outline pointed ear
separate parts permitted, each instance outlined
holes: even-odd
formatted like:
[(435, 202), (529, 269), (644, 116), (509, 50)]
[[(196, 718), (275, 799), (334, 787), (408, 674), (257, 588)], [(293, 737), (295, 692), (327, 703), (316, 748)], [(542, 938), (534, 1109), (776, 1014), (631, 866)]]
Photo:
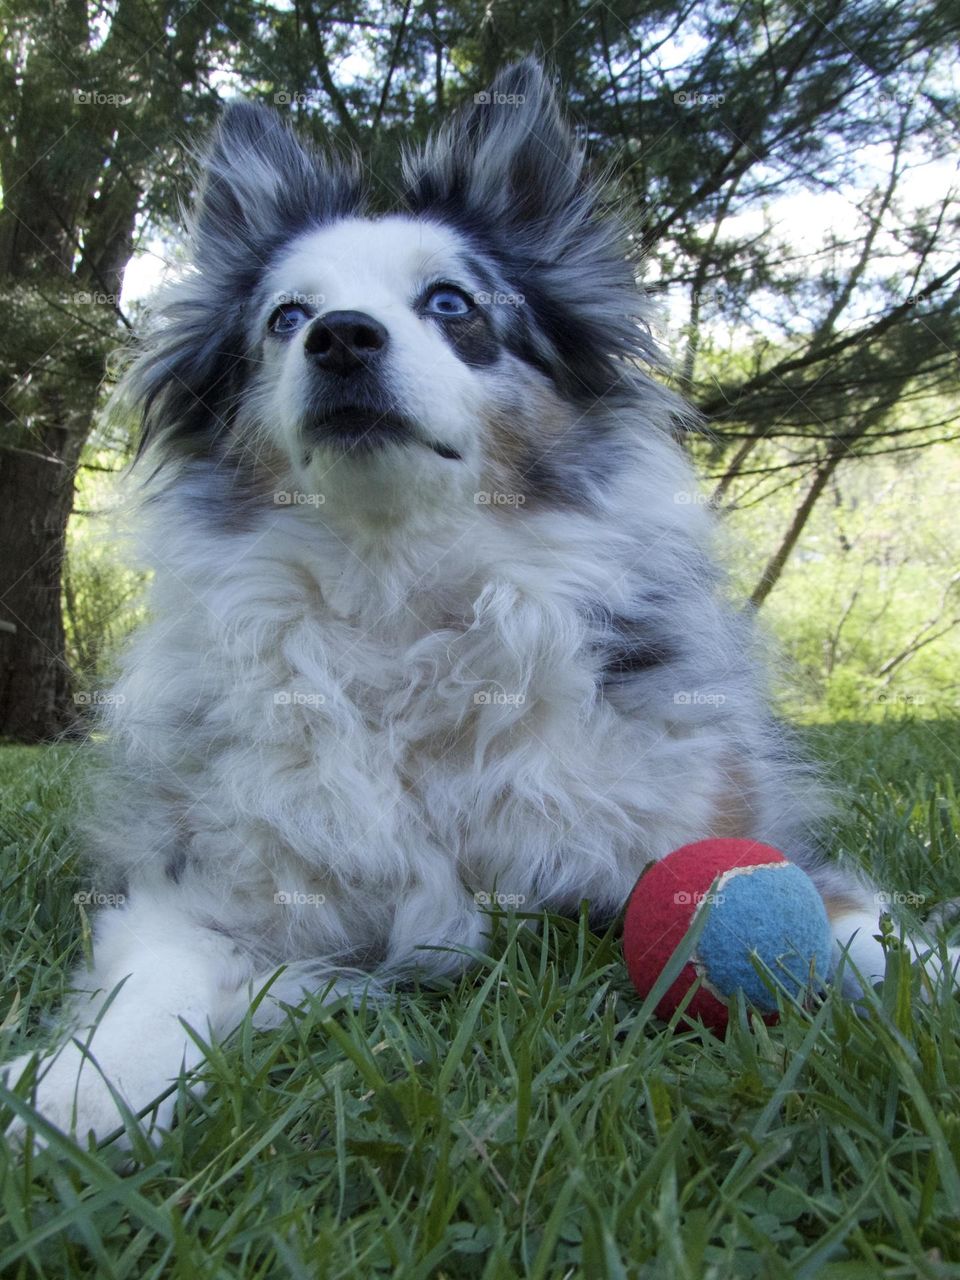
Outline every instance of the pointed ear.
[(227, 106), (205, 152), (199, 157), (200, 187), (192, 221), (196, 262), (202, 267), (206, 254), (214, 258), (231, 247), (262, 262), (274, 245), (299, 231), (354, 210), (361, 200), (356, 165), (330, 162), (300, 142), (278, 112), (256, 103), (237, 100)]
[[(645, 302), (636, 284), (625, 227), (607, 210), (604, 189), (586, 174), (583, 147), (563, 118), (555, 94), (541, 65), (530, 57), (504, 70), (486, 92), (477, 94), (465, 112), (437, 133), (420, 153), (407, 159), (408, 205), (414, 213), (457, 225), (500, 265), (507, 280), (516, 284), (549, 347), (545, 357), (558, 381), (573, 394), (599, 395), (622, 375), (617, 359), (654, 359), (654, 347), (645, 323)], [(519, 308), (515, 323), (523, 323)]]
[(486, 221), (517, 227), (536, 222), (542, 225), (558, 222), (585, 193), (583, 149), (561, 116), (556, 97), (542, 65), (531, 57), (503, 69), (487, 91), (475, 94), (472, 104), (430, 140), (422, 152), (407, 159), (408, 200), (416, 211), (443, 211), (466, 207)]
[(167, 453), (205, 454), (229, 432), (251, 364), (247, 350), (246, 307), (260, 277), (278, 247), (293, 236), (332, 219), (359, 211), (361, 197), (358, 165), (326, 159), (299, 141), (277, 111), (250, 102), (236, 101), (228, 105), (208, 145), (198, 156), (199, 191), (189, 219), (193, 270), (168, 286), (161, 296), (154, 329), (145, 338), (121, 388), (120, 396), (135, 405), (142, 415), (141, 453), (152, 444), (160, 444)]

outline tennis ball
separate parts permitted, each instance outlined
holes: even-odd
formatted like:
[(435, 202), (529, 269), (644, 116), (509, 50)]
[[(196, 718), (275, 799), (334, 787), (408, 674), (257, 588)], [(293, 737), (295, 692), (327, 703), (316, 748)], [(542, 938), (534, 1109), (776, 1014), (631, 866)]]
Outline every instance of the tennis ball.
[(821, 982), (827, 976), (832, 948), (832, 936), (823, 899), (809, 876), (774, 847), (750, 840), (717, 838), (686, 845), (645, 868), (631, 894), (625, 916), (623, 942), (625, 960), (631, 980), (642, 997), (648, 995), (668, 961), (700, 912), (710, 908), (693, 954), (657, 1005), (658, 1016), (668, 1020), (699, 977), (703, 983), (687, 1005), (686, 1014), (721, 1032), (727, 1025), (729, 999), (740, 989), (769, 1022), (776, 1020), (776, 1002), (750, 958), (756, 954), (787, 989), (800, 993), (810, 981), (812, 971)]

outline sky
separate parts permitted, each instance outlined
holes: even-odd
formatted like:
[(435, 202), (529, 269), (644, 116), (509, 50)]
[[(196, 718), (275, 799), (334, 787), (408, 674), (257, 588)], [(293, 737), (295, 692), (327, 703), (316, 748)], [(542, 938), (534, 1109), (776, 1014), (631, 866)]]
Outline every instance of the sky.
[[(809, 269), (813, 274), (829, 266), (840, 271), (852, 261), (853, 247), (845, 256), (825, 248), (832, 233), (843, 236), (853, 231), (860, 217), (858, 206), (872, 189), (886, 182), (889, 170), (890, 147), (866, 146), (856, 158), (860, 176), (857, 184), (843, 191), (796, 191), (726, 220), (723, 237), (754, 237), (769, 225), (774, 241), (786, 244), (793, 253), (810, 254)], [(904, 189), (909, 190), (909, 206), (899, 210), (901, 219), (917, 208), (938, 204), (950, 190), (960, 193), (960, 166), (956, 160), (930, 160), (920, 153), (907, 158), (912, 168)], [(172, 245), (155, 237), (146, 240), (138, 249), (125, 272), (120, 304), (126, 309), (133, 302), (147, 302), (173, 264), (170, 260)], [(736, 330), (713, 308), (708, 307), (702, 323), (715, 337), (724, 336), (735, 343), (758, 333), (773, 338), (784, 333), (773, 310), (775, 299), (771, 296), (770, 315), (765, 314), (764, 298), (750, 298), (756, 308), (748, 329)], [(659, 66), (672, 77), (690, 65), (701, 37), (693, 30), (667, 40), (658, 53)], [(659, 294), (660, 325), (668, 332), (678, 330), (688, 319), (690, 300), (686, 292), (676, 287)], [(344, 56), (336, 67), (337, 80), (346, 84), (373, 73), (368, 51), (360, 45)], [(871, 311), (871, 298), (867, 292), (849, 308), (848, 320), (860, 321)], [(655, 290), (659, 273), (654, 253), (645, 273), (645, 282)], [(874, 249), (879, 253), (896, 247), (890, 234), (881, 234)], [(233, 80), (225, 75), (223, 84), (228, 93), (233, 91)]]

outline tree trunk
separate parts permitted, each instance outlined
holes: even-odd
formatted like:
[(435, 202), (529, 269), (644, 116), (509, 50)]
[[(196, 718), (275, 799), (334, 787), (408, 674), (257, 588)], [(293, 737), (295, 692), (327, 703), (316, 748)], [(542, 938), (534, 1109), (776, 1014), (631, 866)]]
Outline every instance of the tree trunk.
[[(76, 723), (71, 676), (66, 659), (61, 592), (67, 525), (74, 503), (74, 488), (81, 452), (92, 428), (111, 326), (115, 324), (124, 266), (130, 254), (139, 194), (123, 182), (117, 191), (105, 185), (102, 156), (95, 151), (88, 170), (80, 170), (76, 190), (56, 193), (93, 209), (79, 226), (48, 224), (58, 207), (43, 183), (43, 166), (34, 164), (11, 185), (12, 199), (0, 212), (0, 286), (35, 318), (20, 347), (16, 325), (2, 330), (0, 345), (4, 358), (0, 383), (0, 735), (28, 743), (53, 740)], [(41, 314), (39, 303), (59, 294), (66, 302)], [(105, 297), (94, 308), (76, 300), (85, 294)], [(88, 202), (86, 192), (94, 188), (100, 198)], [(74, 270), (73, 260), (82, 241), (82, 252)]]
[(841, 459), (841, 454), (836, 452), (828, 455), (817, 469), (812, 483), (807, 493), (795, 512), (790, 525), (780, 545), (765, 567), (760, 579), (750, 598), (751, 603), (756, 609), (761, 606), (779, 579), (792, 551), (810, 516), (817, 501)]
[(873, 427), (882, 422), (886, 414), (903, 393), (906, 377), (888, 386), (885, 397), (878, 400), (869, 407), (858, 420), (854, 429), (834, 439), (827, 453), (817, 464), (811, 486), (797, 508), (781, 543), (767, 564), (750, 598), (755, 609), (760, 607), (778, 581), (789, 558), (818, 500), (837, 468), (844, 459), (856, 457), (855, 445), (863, 439)]
[[(31, 743), (56, 737), (75, 720), (61, 609), (61, 579), (79, 457), (92, 427), (108, 352), (121, 337), (119, 299), (124, 268), (131, 255), (138, 214), (170, 214), (169, 183), (177, 124), (188, 120), (192, 129), (211, 114), (218, 92), (207, 84), (208, 66), (218, 66), (254, 29), (233, 9), (228, 35), (211, 8), (195, 8), (175, 24), (136, 0), (121, 0), (98, 10), (77, 0), (57, 4), (4, 6), (4, 73), (0, 78), (0, 113), (10, 127), (0, 130), (0, 424), (0, 734)], [(49, 9), (57, 20), (38, 25), (37, 14)]]
[(0, 558), (0, 734), (24, 742), (39, 742), (56, 737), (72, 726), (75, 718), (69, 669), (64, 659), (64, 634), (61, 610), (60, 589), (67, 523), (72, 505), (75, 478), (78, 448), (68, 447), (67, 456), (53, 457), (19, 448), (0, 450), (0, 508), (3, 514), (3, 554)]

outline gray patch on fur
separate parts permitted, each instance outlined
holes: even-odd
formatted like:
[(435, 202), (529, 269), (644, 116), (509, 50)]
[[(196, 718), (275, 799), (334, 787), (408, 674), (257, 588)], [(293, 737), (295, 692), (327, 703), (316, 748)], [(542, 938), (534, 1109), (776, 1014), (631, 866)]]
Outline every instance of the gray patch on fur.
[(623, 362), (660, 363), (647, 323), (645, 306), (628, 259), (628, 239), (620, 222), (606, 212), (604, 192), (586, 173), (584, 149), (560, 115), (555, 96), (542, 67), (530, 57), (504, 70), (496, 79), (485, 102), (478, 102), (439, 131), (421, 152), (406, 157), (407, 205), (414, 213), (452, 223), (474, 244), (480, 256), (495, 261), (512, 291), (525, 299), (513, 309), (507, 328), (514, 351), (549, 374), (569, 397), (588, 400), (606, 392), (623, 377)]

